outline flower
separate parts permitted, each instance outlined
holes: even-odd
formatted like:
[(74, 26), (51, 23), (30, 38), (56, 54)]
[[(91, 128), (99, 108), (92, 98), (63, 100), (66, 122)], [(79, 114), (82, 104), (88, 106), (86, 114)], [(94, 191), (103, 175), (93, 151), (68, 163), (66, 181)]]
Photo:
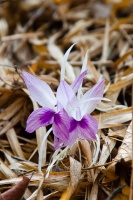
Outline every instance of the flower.
[[(63, 141), (55, 137), (55, 141), (54, 141), (56, 149), (62, 146), (67, 146), (73, 144), (76, 140), (78, 138), (90, 140), (94, 140), (96, 139), (96, 135), (98, 128), (98, 124), (95, 118), (89, 114), (95, 109), (97, 104), (99, 104), (103, 97), (104, 85), (104, 79), (102, 79), (98, 81), (98, 82), (94, 87), (87, 92), (81, 97), (78, 98), (75, 96), (66, 104), (63, 99), (60, 98), (60, 103), (61, 103), (68, 114), (69, 118), (68, 122), (69, 126), (68, 134), (69, 136), (68, 140)], [(67, 85), (69, 86), (65, 87), (65, 92), (67, 89), (70, 90), (71, 90), (71, 86)], [(60, 89), (62, 84), (65, 84), (63, 83), (64, 82), (60, 83), (60, 87), (58, 89), (58, 93)], [(57, 99), (59, 99), (58, 95), (57, 94)], [(68, 91), (69, 94), (70, 91)]]
[(28, 118), (26, 127), (26, 131), (30, 133), (34, 131), (43, 126), (47, 126), (52, 123), (52, 127), (54, 136), (54, 148), (58, 149), (65, 146), (68, 146), (74, 143), (78, 137), (82, 139), (94, 140), (96, 139), (96, 135), (98, 128), (98, 124), (95, 118), (90, 115), (96, 107), (97, 104), (102, 100), (103, 96), (104, 84), (104, 80), (102, 79), (90, 90), (83, 95), (81, 91), (81, 87), (82, 85), (83, 79), (87, 72), (86, 68), (87, 60), (87, 54), (86, 54), (82, 67), (80, 75), (76, 78), (74, 82), (70, 85), (64, 80), (65, 70), (68, 56), (71, 50), (74, 45), (72, 45), (67, 51), (64, 56), (63, 63), (61, 69), (61, 80), (58, 88), (57, 89), (56, 98), (48, 84), (34, 76), (26, 72), (22, 72), (23, 77), (31, 97), (42, 107), (32, 112)]
[(57, 90), (57, 99), (48, 84), (34, 76), (26, 72), (21, 72), (29, 92), (32, 98), (42, 107), (32, 112), (28, 118), (26, 127), (26, 131), (30, 133), (34, 132), (34, 131), (43, 126), (47, 126), (52, 123), (53, 132), (54, 136), (58, 138), (63, 141), (67, 141), (69, 138), (69, 133), (68, 128), (69, 118), (68, 114), (64, 108), (61, 103), (63, 99), (63, 104), (66, 105), (72, 100), (75, 95), (75, 92), (77, 92), (78, 88), (82, 82), (84, 75), (85, 77), (86, 71), (84, 71), (84, 72), (80, 74), (71, 87), (64, 81), (61, 81)]

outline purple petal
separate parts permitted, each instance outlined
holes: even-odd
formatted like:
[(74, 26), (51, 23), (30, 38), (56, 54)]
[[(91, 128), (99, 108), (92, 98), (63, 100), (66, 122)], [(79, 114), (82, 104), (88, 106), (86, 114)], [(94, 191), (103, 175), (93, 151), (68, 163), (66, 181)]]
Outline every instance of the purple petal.
[(77, 139), (78, 138), (90, 140), (94, 140), (96, 139), (96, 135), (98, 128), (98, 124), (95, 118), (89, 115), (87, 115), (83, 117), (81, 121), (76, 121), (75, 119), (71, 118), (70, 122), (69, 137), (70, 138), (66, 139), (63, 140), (55, 136), (54, 137), (54, 146), (55, 150), (59, 149), (66, 146), (69, 146), (75, 143)]
[(63, 108), (62, 110), (54, 115), (53, 130), (53, 134), (58, 138), (64, 141), (65, 140), (67, 140), (69, 136), (69, 131), (68, 131), (69, 129), (70, 119), (67, 113)]
[(95, 140), (96, 138), (96, 134), (98, 130), (98, 124), (96, 119), (90, 115), (86, 115), (85, 118), (84, 116), (80, 123), (79, 132), (79, 138), (84, 139)]
[(38, 104), (44, 107), (44, 106), (52, 108), (56, 105), (57, 102), (55, 97), (51, 89), (48, 84), (32, 75), (26, 72), (22, 72), (23, 77), (28, 89), (30, 94), (35, 101), (39, 103)]
[(87, 72), (87, 70), (86, 70), (80, 74), (72, 84), (71, 87), (73, 89), (74, 93), (77, 93), (78, 90), (83, 81), (83, 79)]
[(57, 95), (56, 93), (57, 100), (65, 109), (66, 107), (66, 106), (68, 103), (69, 102), (72, 100), (75, 95), (75, 94), (70, 85), (68, 85), (65, 81), (61, 81), (59, 86), (57, 90)]
[(30, 133), (34, 132), (34, 131), (43, 126), (46, 126), (52, 123), (53, 121), (53, 117), (55, 113), (52, 109), (46, 108), (40, 108), (32, 112), (28, 118), (27, 122), (26, 131)]
[(78, 123), (73, 117), (70, 122), (70, 127), (69, 132), (72, 132), (77, 128), (78, 124)]
[(74, 136), (76, 135), (70, 135), (69, 139), (62, 140), (60, 139), (55, 136), (54, 137), (54, 148), (55, 150), (60, 149), (64, 147), (69, 146), (75, 143), (75, 142), (77, 138), (77, 137)]
[(70, 126), (70, 130), (69, 128), (70, 133), (69, 136), (69, 140), (70, 140), (72, 136), (76, 138), (76, 136), (82, 139), (93, 140), (97, 139), (96, 138), (96, 134), (98, 129), (98, 124), (95, 118), (90, 115), (87, 115), (83, 117), (82, 120), (78, 121), (74, 120), (76, 119), (71, 119)]
[(83, 117), (85, 114), (89, 114), (95, 109), (97, 104), (99, 104), (103, 97), (104, 87), (104, 79), (103, 79), (99, 81), (94, 87), (84, 94), (80, 102), (80, 107), (82, 114)]
[[(66, 141), (65, 146), (69, 146), (75, 143), (78, 137), (78, 132), (72, 131), (74, 132), (69, 132), (69, 139)], [(76, 130), (76, 129), (75, 128), (75, 130)]]

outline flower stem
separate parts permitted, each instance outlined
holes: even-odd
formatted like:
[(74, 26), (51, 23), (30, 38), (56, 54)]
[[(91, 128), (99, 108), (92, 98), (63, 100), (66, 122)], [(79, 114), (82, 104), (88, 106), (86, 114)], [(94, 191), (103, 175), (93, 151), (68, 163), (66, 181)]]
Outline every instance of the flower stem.
[(38, 165), (38, 169), (41, 174), (42, 170), (41, 172), (42, 163), (42, 156), (43, 152), (44, 144), (48, 136), (52, 130), (52, 127), (51, 127), (44, 136), (43, 138), (39, 152), (39, 158)]

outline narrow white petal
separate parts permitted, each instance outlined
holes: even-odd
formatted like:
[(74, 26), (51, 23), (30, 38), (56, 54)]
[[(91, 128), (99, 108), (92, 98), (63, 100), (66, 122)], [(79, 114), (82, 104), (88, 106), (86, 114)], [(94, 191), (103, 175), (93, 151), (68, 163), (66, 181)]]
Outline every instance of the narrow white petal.
[[(87, 50), (85, 57), (83, 61), (83, 64), (81, 70), (81, 74), (86, 70), (87, 66), (88, 58), (88, 54), (89, 50)], [(82, 91), (82, 84), (80, 84), (80, 86), (78, 90), (78, 97), (81, 98), (83, 94)]]
[(88, 49), (85, 55), (85, 57), (83, 61), (83, 64), (81, 69), (81, 73), (86, 70), (87, 66), (88, 58), (89, 49)]
[(63, 58), (63, 61), (61, 67), (61, 80), (64, 80), (65, 72), (68, 58), (69, 55), (71, 50), (76, 43), (74, 43), (74, 44), (70, 46), (70, 47), (66, 52)]

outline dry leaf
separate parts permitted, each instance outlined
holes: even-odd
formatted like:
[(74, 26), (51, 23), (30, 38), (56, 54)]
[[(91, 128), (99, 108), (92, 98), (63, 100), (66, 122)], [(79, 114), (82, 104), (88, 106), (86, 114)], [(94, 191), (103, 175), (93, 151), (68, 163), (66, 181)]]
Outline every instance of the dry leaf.
[(25, 191), (28, 186), (30, 179), (26, 177), (23, 177), (23, 180), (18, 183), (10, 189), (7, 191), (1, 194), (0, 195), (0, 199), (3, 200), (21, 200), (23, 196)]
[[(19, 183), (21, 179), (18, 174), (30, 176), (31, 172), (35, 172), (30, 183), (32, 194), (27, 187), (24, 196), (24, 200), (43, 199), (94, 199), (101, 200), (111, 196), (112, 192), (120, 185), (125, 183), (125, 174), (129, 169), (128, 182), (130, 182), (130, 166), (132, 159), (131, 129), (132, 111), (132, 105), (133, 61), (132, 57), (133, 53), (133, 5), (132, 0), (108, 0), (100, 1), (96, 0), (92, 1), (82, 0), (36, 0), (14, 1), (0, 0), (0, 108), (0, 189), (2, 192), (10, 188), (10, 185)], [(77, 42), (70, 53), (66, 69), (65, 79), (70, 84), (79, 75), (86, 51), (88, 50), (88, 61), (87, 65), (88, 71), (83, 83), (82, 89), (83, 93), (89, 90), (99, 79), (101, 74), (105, 80), (105, 89), (104, 98), (112, 100), (110, 102), (104, 99), (100, 103), (92, 114), (97, 119), (99, 127), (98, 131), (99, 141), (87, 141), (77, 142), (69, 148), (60, 150), (56, 155), (54, 149), (53, 138), (53, 134), (49, 134), (41, 156), (42, 173), (38, 173), (38, 154), (42, 140), (46, 130), (42, 127), (34, 133), (30, 134), (25, 131), (25, 127), (27, 118), (33, 110), (39, 108), (30, 99), (26, 92), (21, 89), (25, 86), (21, 75), (22, 71), (26, 71), (36, 76), (49, 84), (55, 94), (60, 81), (60, 69), (64, 53), (74, 42)], [(132, 192), (131, 187), (126, 187), (114, 198), (126, 200), (127, 194)], [(45, 176), (49, 171), (49, 175), (46, 179)], [(91, 162), (93, 165), (89, 168)], [(122, 172), (119, 175), (117, 171)]]
[(68, 188), (66, 189), (68, 190), (65, 190), (60, 199), (61, 200), (69, 200), (75, 191), (78, 185), (81, 174), (81, 163), (77, 161), (71, 157), (70, 158), (70, 179), (71, 177), (70, 182), (70, 184)]

